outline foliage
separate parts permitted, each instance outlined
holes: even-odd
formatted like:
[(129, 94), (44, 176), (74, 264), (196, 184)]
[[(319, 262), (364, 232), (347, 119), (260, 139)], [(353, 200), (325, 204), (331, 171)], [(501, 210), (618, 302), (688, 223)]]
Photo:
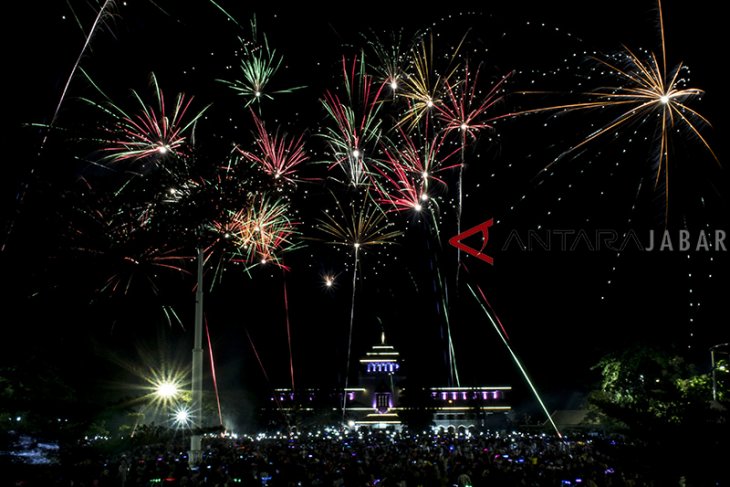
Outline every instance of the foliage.
[(700, 485), (723, 478), (725, 474), (719, 470), (721, 452), (727, 452), (730, 448), (728, 437), (730, 431), (727, 371), (717, 368), (718, 402), (712, 401), (712, 371), (700, 371), (683, 357), (670, 351), (636, 346), (628, 350), (605, 357), (594, 367), (602, 373), (601, 387), (590, 395), (590, 404), (609, 422), (620, 427), (627, 436), (635, 441), (635, 451), (629, 452), (629, 459), (637, 470), (643, 470), (661, 481), (676, 482), (681, 475)]

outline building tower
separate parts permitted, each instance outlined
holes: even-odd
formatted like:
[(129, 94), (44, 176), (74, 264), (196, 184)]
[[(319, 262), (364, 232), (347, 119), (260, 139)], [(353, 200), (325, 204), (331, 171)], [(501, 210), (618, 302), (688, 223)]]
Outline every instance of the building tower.
[(372, 346), (371, 348), (360, 361), (359, 388), (351, 392), (356, 392), (356, 400), (351, 409), (351, 416), (355, 424), (359, 426), (382, 427), (399, 426), (400, 422), (397, 412), (401, 389), (400, 384), (403, 378), (401, 369), (402, 361), (399, 353), (393, 346), (386, 343), (385, 333), (381, 332), (380, 344)]

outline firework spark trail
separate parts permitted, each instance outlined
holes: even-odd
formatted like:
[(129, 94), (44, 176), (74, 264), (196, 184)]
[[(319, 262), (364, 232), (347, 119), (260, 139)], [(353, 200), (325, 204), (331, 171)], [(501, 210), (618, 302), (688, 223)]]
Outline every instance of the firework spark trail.
[[(75, 74), (96, 30), (107, 9), (114, 4), (114, 0), (105, 0), (98, 13), (91, 27), (80, 52), (66, 82), (60, 98), (53, 115), (50, 123), (49, 124), (49, 128), (53, 127), (56, 121), (62, 105), (64, 101), (72, 80), (74, 78)], [(47, 140), (48, 132), (42, 142), (39, 151), (40, 154)]]
[(289, 362), (291, 382), (292, 391), (296, 390), (295, 389), (295, 382), (294, 369), (292, 348), (291, 333), (288, 298), (286, 281), (285, 276), (283, 280), (283, 285), (284, 307), (287, 336), (288, 347), (289, 353)]
[(548, 420), (554, 429), (558, 437), (562, 439), (562, 435), (557, 426), (553, 420), (539, 394), (518, 357), (505, 337), (490, 313), (479, 298), (469, 283), (467, 283), (467, 287), (484, 312), (510, 354), (513, 360), (519, 369), (528, 385), (529, 386), (544, 412)]
[[(399, 212), (407, 210), (413, 210), (419, 213), (423, 208), (423, 204), (427, 201), (428, 197), (426, 193), (422, 191), (422, 185), (411, 175), (407, 174), (404, 166), (396, 162), (390, 166), (392, 176), (385, 171), (376, 166), (375, 169), (382, 177), (382, 181), (377, 182), (375, 186), (378, 195), (375, 200), (376, 203), (391, 206), (387, 211), (395, 211)], [(390, 154), (386, 150), (386, 157), (391, 158)]]
[[(46, 132), (42, 140), (36, 155), (40, 156), (46, 144), (50, 131), (54, 126), (59, 114), (72, 80), (97, 28), (101, 21), (107, 9), (114, 4), (114, 0), (105, 0), (98, 13), (91, 27), (80, 52), (67, 79), (51, 119), (50, 123), (45, 126)], [(21, 210), (20, 207), (24, 202), (29, 183), (22, 184), (16, 197), (16, 208), (14, 216), (10, 218), (5, 236), (0, 247), (0, 252), (4, 252), (14, 229)], [(36, 168), (30, 167), (29, 176), (33, 176)]]
[[(97, 265), (94, 271), (105, 271), (109, 265), (110, 271), (94, 289), (94, 294), (107, 297), (128, 295), (142, 287), (156, 296), (160, 293), (158, 280), (167, 275), (189, 275), (186, 265), (189, 258), (181, 249), (166, 242), (157, 242), (158, 232), (150, 223), (151, 209), (119, 201), (107, 194), (98, 194), (93, 186), (85, 182), (83, 200), (72, 201), (72, 211), (67, 228), (63, 233), (68, 240), (65, 248), (80, 257), (92, 257)], [(162, 311), (168, 322), (179, 321), (173, 310), (163, 307)], [(95, 275), (91, 280), (97, 280)]]
[(371, 158), (381, 136), (381, 120), (378, 116), (384, 83), (376, 87), (372, 77), (366, 73), (364, 56), (358, 61), (356, 56), (349, 67), (345, 58), (342, 58), (342, 69), (346, 98), (344, 102), (337, 93), (327, 91), (321, 102), (328, 116), (334, 122), (335, 127), (325, 127), (322, 137), (326, 140), (334, 160), (328, 168), (339, 167), (343, 169), (352, 186), (363, 186), (368, 180), (367, 161)]
[[(401, 212), (410, 210), (419, 213), (424, 210), (424, 206), (429, 199), (424, 189), (429, 176), (424, 168), (429, 167), (420, 160), (417, 152), (406, 152), (406, 164), (391, 156), (386, 148), (385, 152), (390, 174), (376, 166), (376, 170), (382, 177), (375, 185), (378, 195), (375, 199), (376, 203), (390, 206), (389, 211)], [(441, 274), (439, 266), (435, 264), (436, 274), (436, 280), (440, 293), (447, 337), (447, 345), (450, 381), (460, 386), (459, 377), (449, 315), (448, 291)], [(440, 232), (437, 219), (434, 211), (430, 211), (431, 221), (438, 242)], [(416, 180), (416, 175), (421, 178), (420, 182)], [(415, 160), (407, 156), (416, 156)], [(418, 163), (413, 164), (417, 159)], [(416, 146), (411, 146), (414, 150)]]
[(262, 372), (266, 381), (270, 384), (271, 382), (265, 367), (260, 357), (256, 347), (247, 329), (245, 329), (246, 334), (252, 349), (257, 360), (260, 366)]
[[(119, 258), (120, 263), (124, 265), (122, 270), (115, 273), (107, 279), (103, 285), (99, 288), (99, 292), (113, 294), (120, 292), (124, 295), (128, 294), (136, 277), (144, 278), (149, 284), (152, 291), (156, 296), (159, 292), (159, 288), (151, 276), (155, 274), (147, 268), (171, 270), (183, 274), (190, 274), (190, 272), (179, 265), (175, 265), (174, 262), (184, 262), (188, 257), (175, 254), (180, 249), (172, 249), (166, 250), (154, 247), (148, 247), (135, 254), (124, 253), (125, 249), (120, 249), (123, 253)], [(112, 251), (117, 249), (109, 249)]]
[(344, 423), (346, 414), (347, 396), (347, 391), (349, 384), (349, 374), (351, 358), (351, 350), (355, 313), (354, 315), (355, 306), (356, 292), (357, 276), (359, 249), (359, 245), (355, 245), (354, 256), (354, 263), (352, 283), (351, 306), (350, 319), (348, 337), (348, 343), (346, 361), (343, 398), (342, 413), (342, 422)]
[(667, 67), (666, 46), (661, 1), (658, 1), (660, 26), (661, 64), (654, 53), (648, 53), (644, 60), (627, 47), (614, 59), (593, 58), (618, 84), (612, 87), (607, 87), (584, 93), (591, 101), (558, 105), (521, 111), (510, 115), (517, 115), (556, 111), (568, 112), (591, 109), (618, 108), (623, 110), (610, 121), (558, 156), (545, 170), (567, 155), (607, 134), (636, 122), (642, 124), (649, 120), (652, 114), (658, 118), (657, 170), (655, 180), (656, 189), (664, 172), (665, 218), (668, 218), (669, 196), (669, 150), (670, 134), (678, 126), (682, 126), (699, 139), (701, 143), (719, 164), (718, 158), (698, 128), (700, 124), (712, 126), (706, 118), (686, 104), (688, 100), (699, 97), (705, 92), (701, 89), (684, 87), (686, 80), (680, 77), (684, 66), (681, 62), (670, 71)]
[(71, 0), (65, 0), (66, 5), (70, 11), (79, 29), (84, 36), (85, 32), (83, 24), (80, 19), (72, 5), (70, 1)]
[(184, 328), (182, 321), (173, 307), (169, 306), (162, 306), (162, 310), (166, 320), (169, 327), (172, 327), (173, 322), (172, 318), (174, 318), (178, 325)]
[[(119, 214), (108, 215), (105, 210), (99, 209), (93, 212), (82, 212), (83, 216), (91, 218), (90, 223), (103, 234), (103, 240), (99, 242), (81, 240), (73, 248), (77, 251), (91, 255), (103, 255), (117, 263), (115, 271), (96, 292), (111, 294), (128, 294), (135, 281), (140, 280), (148, 283), (152, 292), (157, 295), (159, 290), (154, 278), (159, 270), (172, 271), (179, 274), (191, 274), (183, 266), (189, 256), (179, 254), (180, 249), (161, 245), (150, 245), (151, 234), (135, 219), (118, 221)], [(77, 229), (74, 238), (84, 238), (86, 232)]]
[(447, 334), (447, 346), (449, 361), (449, 370), (451, 383), (457, 385), (455, 386), (460, 387), (460, 381), (456, 359), (454, 344), (451, 331), (451, 322), (449, 313), (448, 290), (446, 284), (441, 275), (440, 269), (438, 265), (434, 266), (436, 270), (437, 280), (441, 289), (441, 298)]
[[(630, 227), (633, 219), (634, 213), (636, 209), (639, 198), (644, 182), (643, 176), (640, 180), (632, 202), (632, 205), (629, 211), (629, 216), (626, 223), (628, 228)], [(619, 249), (616, 253), (615, 258), (614, 265), (612, 266), (610, 271), (611, 273), (615, 272), (619, 257), (621, 256), (621, 252)], [(624, 240), (627, 238), (627, 233), (628, 232), (624, 231), (621, 238)], [(607, 280), (607, 285), (610, 286), (612, 282), (612, 279)], [(601, 296), (602, 302), (605, 298), (605, 296)]]
[[(429, 197), (427, 191), (429, 178), (446, 185), (443, 181), (432, 174), (449, 168), (440, 165), (458, 151), (457, 149), (440, 159), (438, 155), (444, 138), (437, 135), (431, 144), (426, 140), (423, 158), (411, 137), (399, 128), (406, 145), (403, 149), (397, 150), (394, 155), (386, 147), (384, 151), (386, 168), (374, 167), (381, 176), (374, 183), (377, 193), (376, 202), (390, 207), (387, 211), (414, 211), (418, 213), (423, 211), (427, 202), (431, 200), (437, 210), (436, 200)], [(460, 385), (458, 370), (449, 314), (448, 290), (439, 268), (436, 264), (436, 280), (440, 295), (446, 332), (449, 373), (450, 383)], [(440, 232), (436, 215), (433, 209), (430, 213), (432, 227), (435, 231), (437, 244), (440, 237)]]
[(225, 264), (229, 261), (234, 262), (239, 262), (235, 257), (236, 253), (235, 248), (230, 250), (229, 246), (235, 246), (234, 236), (239, 229), (239, 223), (235, 216), (230, 216), (223, 219), (212, 221), (209, 226), (211, 231), (217, 236), (203, 249), (205, 260), (205, 269), (211, 269), (209, 262), (213, 261), (215, 255), (217, 258), (213, 267), (213, 275), (210, 281), (211, 291), (215, 284), (221, 281)]
[(278, 130), (272, 135), (268, 133), (262, 120), (252, 111), (251, 113), (255, 124), (258, 136), (256, 142), (259, 154), (257, 154), (239, 149), (238, 150), (244, 158), (259, 165), (264, 172), (276, 179), (281, 179), (291, 182), (295, 181), (294, 176), (300, 165), (309, 159), (304, 150), (304, 145), (302, 141), (303, 135), (287, 140), (286, 135), (279, 135)]
[[(248, 329), (244, 328), (247, 337), (250, 345), (253, 351), (267, 384), (271, 387), (271, 382), (265, 367), (249, 332)], [(282, 405), (280, 400), (277, 394), (273, 394), (274, 399), (280, 411), (282, 410)], [(288, 416), (284, 415), (285, 420), (289, 423)]]
[(214, 389), (216, 397), (217, 406), (219, 418), (219, 424), (223, 427), (222, 411), (218, 385), (213, 352), (207, 318), (205, 320), (205, 328), (209, 349), (209, 354), (211, 365), (211, 369), (213, 381)]
[[(437, 117), (446, 124), (443, 130), (446, 134), (456, 131), (460, 132), (461, 158), (458, 175), (457, 235), (461, 233), (461, 225), (463, 209), (463, 175), (466, 164), (465, 154), (468, 137), (472, 142), (476, 141), (478, 133), (486, 129), (493, 129), (492, 123), (506, 116), (498, 115), (484, 118), (485, 114), (504, 98), (499, 94), (511, 73), (503, 76), (479, 102), (477, 98), (477, 90), (480, 67), (477, 68), (472, 79), (468, 62), (464, 70), (464, 78), (453, 85), (449, 79), (444, 82), (447, 95), (446, 100), (436, 105)], [(457, 248), (457, 260), (456, 283), (458, 289), (459, 273), (461, 265), (461, 250)]]
[[(449, 376), (451, 383), (460, 386), (460, 381), (453, 338), (451, 330), (451, 321), (449, 313), (449, 308), (448, 289), (446, 281), (442, 278), (440, 267), (437, 261), (437, 254), (434, 254), (435, 266), (437, 283), (440, 289), (441, 307), (443, 310), (444, 322), (446, 329), (447, 347), (449, 371)], [(431, 220), (436, 238), (435, 243), (440, 246), (440, 230), (437, 218), (433, 211), (431, 213)]]
[(508, 341), (510, 340), (509, 336), (505, 328), (488, 299), (483, 291), (479, 285), (476, 285), (478, 291), (480, 295), (486, 304), (489, 308), (489, 310), (495, 318), (502, 332)]
[[(363, 247), (389, 244), (402, 232), (389, 230), (390, 224), (381, 208), (370, 204), (370, 196), (366, 192), (357, 212), (354, 204), (349, 214), (345, 211), (339, 200), (335, 200), (339, 211), (338, 216), (344, 221), (340, 221), (328, 213), (325, 213), (325, 220), (319, 220), (318, 228), (332, 239), (328, 242), (335, 245), (343, 245), (352, 249), (354, 254), (354, 263), (352, 285), (352, 293), (348, 339), (348, 349), (344, 383), (346, 389), (349, 384), (349, 377), (352, 337), (354, 328), (356, 289), (359, 261), (359, 252)], [(343, 400), (343, 421), (345, 416), (347, 397), (345, 393)]]
[[(457, 222), (458, 233), (461, 233), (461, 218), (463, 203), (463, 175), (466, 139), (468, 133), (474, 139), (477, 131), (490, 127), (489, 121), (476, 121), (500, 99), (496, 96), (506, 77), (495, 85), (480, 104), (475, 103), (478, 70), (470, 86), (469, 67), (465, 67), (465, 78), (457, 84), (459, 97), (451, 80), (458, 68), (457, 57), (466, 37), (466, 33), (454, 51), (444, 76), (439, 76), (432, 83), (433, 59), (433, 37), (430, 37), (429, 47), (423, 39), (419, 50), (412, 50), (414, 73), (405, 77), (403, 95), (411, 104), (398, 124), (399, 129), (405, 124), (411, 132), (424, 119), (426, 136), (428, 136), (431, 113), (435, 107), (437, 118), (447, 123), (442, 133), (447, 134), (454, 130), (462, 131), (461, 160), (459, 167)], [(441, 284), (445, 323), (447, 331), (449, 364), (451, 380), (459, 383), (458, 372), (448, 310), (447, 291), (439, 272), (438, 280)], [(396, 188), (400, 194), (391, 204), (397, 208), (409, 205), (419, 211), (422, 206), (421, 201), (413, 202), (414, 191), (409, 189), (408, 179), (403, 176), (397, 165), (393, 165), (397, 180)], [(460, 255), (460, 251), (457, 255), (457, 268), (456, 281), (458, 289)], [(425, 186), (428, 182), (429, 172), (424, 166), (423, 177)], [(439, 98), (442, 88), (446, 90), (447, 98), (445, 102)], [(438, 149), (443, 142), (443, 138), (440, 143), (430, 146)], [(431, 162), (434, 158), (426, 156), (425, 162)], [(421, 196), (427, 198), (427, 194), (423, 188)]]
[(223, 7), (213, 0), (209, 0), (212, 5), (214, 6), (226, 16), (229, 20), (233, 22), (239, 27), (241, 27), (237, 20), (228, 13)]

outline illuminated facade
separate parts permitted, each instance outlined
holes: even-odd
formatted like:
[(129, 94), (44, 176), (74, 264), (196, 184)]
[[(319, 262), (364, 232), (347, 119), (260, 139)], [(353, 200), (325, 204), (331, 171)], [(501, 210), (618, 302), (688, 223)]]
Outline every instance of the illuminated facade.
[(386, 344), (384, 333), (381, 333), (381, 343), (372, 347), (360, 361), (359, 384), (360, 388), (355, 391), (355, 397), (348, 406), (346, 412), (348, 423), (357, 426), (383, 427), (396, 426), (400, 427), (401, 423), (398, 413), (402, 390), (401, 385), (404, 379), (401, 372), (402, 362), (400, 355), (391, 345)]
[(359, 362), (359, 371), (357, 387), (348, 388), (344, 391), (326, 391), (311, 388), (293, 392), (289, 389), (276, 389), (271, 399), (270, 407), (285, 410), (309, 411), (313, 415), (325, 413), (336, 413), (339, 420), (344, 419), (350, 427), (394, 428), (399, 429), (408, 413), (417, 410), (431, 416), (435, 427), (482, 426), (488, 417), (495, 419), (495, 415), (503, 415), (511, 410), (506, 398), (511, 386), (455, 387), (433, 387), (419, 390), (414, 396), (420, 398), (404, 404), (404, 383), (403, 364), (400, 354), (393, 346), (386, 343), (385, 337), (382, 333), (380, 343), (372, 347)]

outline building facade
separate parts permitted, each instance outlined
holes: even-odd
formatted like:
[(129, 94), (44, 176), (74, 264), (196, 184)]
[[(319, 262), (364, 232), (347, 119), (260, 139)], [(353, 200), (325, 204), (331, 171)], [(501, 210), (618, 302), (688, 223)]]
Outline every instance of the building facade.
[(380, 343), (371, 347), (359, 361), (359, 370), (357, 384), (344, 390), (325, 391), (321, 389), (312, 388), (295, 391), (288, 389), (275, 389), (269, 408), (278, 408), (282, 411), (298, 411), (313, 416), (326, 416), (343, 420), (350, 427), (389, 428), (400, 429), (414, 413), (431, 418), (431, 423), (437, 427), (479, 427), (503, 419), (511, 409), (507, 396), (512, 387), (503, 385), (495, 386), (435, 386), (409, 391), (405, 385), (404, 364), (399, 352), (387, 342), (382, 333)]

